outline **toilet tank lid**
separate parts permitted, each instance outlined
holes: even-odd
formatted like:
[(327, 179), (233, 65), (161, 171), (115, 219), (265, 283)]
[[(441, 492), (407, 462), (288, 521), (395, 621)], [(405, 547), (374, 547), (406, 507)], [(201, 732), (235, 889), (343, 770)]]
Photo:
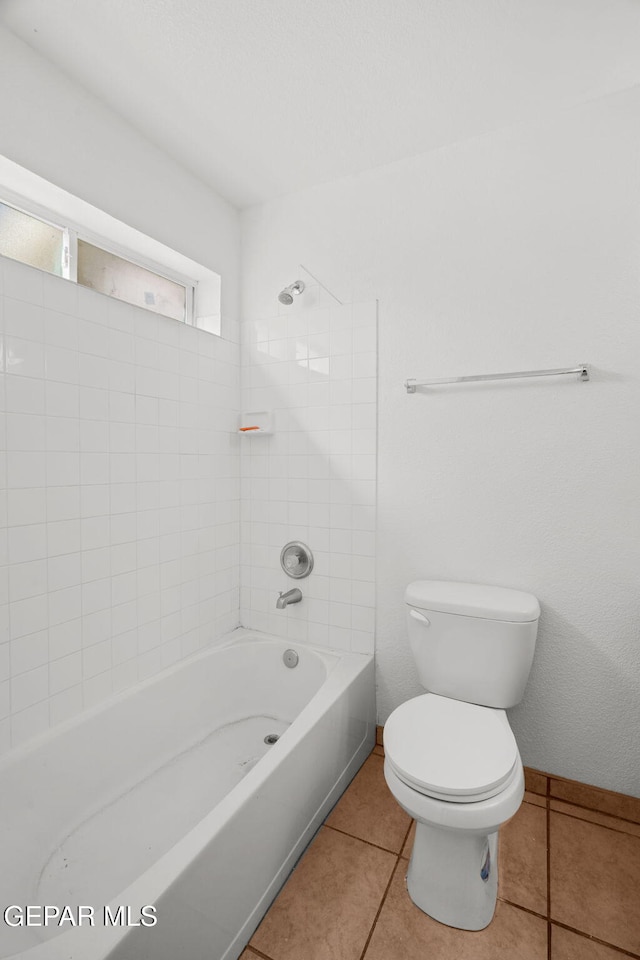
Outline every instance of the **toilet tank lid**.
[(433, 580), (420, 580), (410, 583), (406, 590), (405, 602), (410, 606), (429, 611), (449, 613), (472, 617), (511, 622), (529, 622), (537, 620), (540, 614), (540, 606), (536, 597), (528, 593), (503, 587), (470, 583)]

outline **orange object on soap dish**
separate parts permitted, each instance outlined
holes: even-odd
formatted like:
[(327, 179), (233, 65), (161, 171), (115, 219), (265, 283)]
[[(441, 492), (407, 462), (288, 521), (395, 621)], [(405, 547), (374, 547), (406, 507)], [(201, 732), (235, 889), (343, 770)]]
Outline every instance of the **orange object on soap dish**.
[(240, 432), (245, 432), (249, 431), (258, 430), (260, 429), (260, 427), (256, 425), (257, 426), (251, 426), (243, 427), (239, 428)]

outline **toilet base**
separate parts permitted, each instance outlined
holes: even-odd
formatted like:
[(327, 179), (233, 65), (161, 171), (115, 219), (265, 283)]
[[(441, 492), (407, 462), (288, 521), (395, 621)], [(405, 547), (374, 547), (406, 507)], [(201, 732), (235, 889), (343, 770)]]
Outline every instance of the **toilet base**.
[(460, 929), (477, 930), (485, 928), (492, 920), (496, 908), (498, 877), (498, 833), (486, 834), (465, 833), (434, 827), (418, 821), (416, 825), (416, 835), (407, 875), (407, 888), (412, 901), (425, 913), (441, 923)]

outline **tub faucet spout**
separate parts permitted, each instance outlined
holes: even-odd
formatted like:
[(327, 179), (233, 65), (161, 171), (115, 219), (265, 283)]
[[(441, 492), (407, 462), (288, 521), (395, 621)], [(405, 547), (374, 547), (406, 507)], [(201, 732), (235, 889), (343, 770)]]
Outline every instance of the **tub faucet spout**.
[(284, 593), (281, 591), (276, 602), (276, 607), (279, 609), (284, 609), (287, 605), (300, 602), (302, 599), (302, 594), (299, 588), (294, 588)]

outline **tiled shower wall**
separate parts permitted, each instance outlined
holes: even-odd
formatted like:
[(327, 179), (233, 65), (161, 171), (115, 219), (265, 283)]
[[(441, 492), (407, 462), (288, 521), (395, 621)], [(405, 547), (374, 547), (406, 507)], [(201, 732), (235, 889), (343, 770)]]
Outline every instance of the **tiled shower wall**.
[[(302, 642), (316, 643), (339, 649), (373, 654), (375, 557), (377, 316), (376, 302), (340, 305), (319, 287), (310, 285), (291, 307), (274, 305), (274, 316), (242, 323), (243, 360), (241, 398), (247, 426), (253, 413), (270, 412), (273, 434), (250, 433), (242, 435), (241, 616), (243, 625)], [(290, 540), (303, 540), (314, 553), (315, 565), (310, 577), (297, 581), (284, 574), (279, 561), (281, 548)], [(277, 593), (297, 586), (303, 591), (303, 602), (276, 610)]]
[(9, 748), (183, 658), (238, 625), (239, 458), (237, 433), (239, 361), (237, 344), (103, 296), (18, 263), (0, 258), (0, 317), (3, 347), (0, 427), (0, 751)]

